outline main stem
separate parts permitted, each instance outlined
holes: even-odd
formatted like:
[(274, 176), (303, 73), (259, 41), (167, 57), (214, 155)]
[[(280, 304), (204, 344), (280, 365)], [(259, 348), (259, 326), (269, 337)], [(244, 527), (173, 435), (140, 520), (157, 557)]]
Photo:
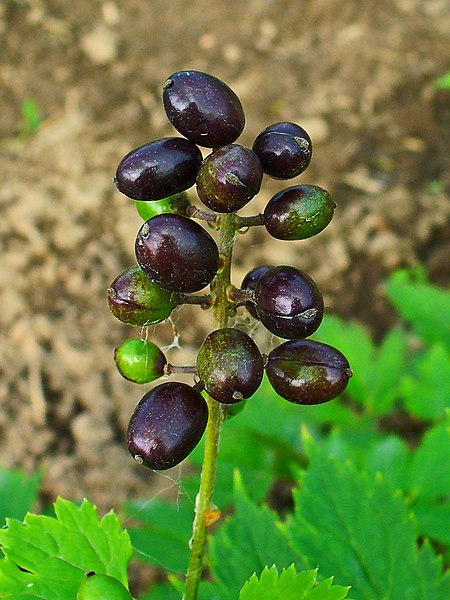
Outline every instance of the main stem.
[[(196, 600), (203, 566), (203, 560), (207, 534), (207, 515), (211, 508), (215, 480), (220, 431), (223, 419), (223, 415), (220, 403), (208, 396), (207, 401), (209, 412), (205, 441), (205, 450), (198, 495), (196, 500), (195, 515), (193, 526), (193, 536), (191, 540), (191, 549), (185, 585), (184, 600)], [(223, 328), (227, 326), (228, 318), (229, 301), (227, 297), (227, 289), (230, 284), (231, 261), (235, 234), (235, 215), (231, 213), (220, 215), (220, 237), (219, 252), (223, 261), (214, 281), (212, 292), (214, 297), (213, 305), (214, 319), (215, 328)]]

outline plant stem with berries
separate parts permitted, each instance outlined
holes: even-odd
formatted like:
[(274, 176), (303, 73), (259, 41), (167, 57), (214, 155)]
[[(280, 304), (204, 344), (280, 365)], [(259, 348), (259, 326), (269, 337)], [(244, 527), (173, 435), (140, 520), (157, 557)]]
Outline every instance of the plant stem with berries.
[[(202, 571), (207, 532), (207, 516), (211, 509), (212, 503), (219, 446), (220, 432), (223, 420), (222, 404), (207, 396), (209, 414), (205, 437), (205, 450), (198, 495), (197, 497), (190, 556), (186, 578), (184, 600), (196, 600)], [(230, 302), (227, 296), (227, 290), (230, 285), (231, 264), (233, 247), (235, 236), (235, 215), (231, 213), (220, 215), (220, 241), (219, 250), (222, 263), (212, 285), (214, 299), (213, 303), (214, 323), (216, 328), (223, 328), (227, 327)]]

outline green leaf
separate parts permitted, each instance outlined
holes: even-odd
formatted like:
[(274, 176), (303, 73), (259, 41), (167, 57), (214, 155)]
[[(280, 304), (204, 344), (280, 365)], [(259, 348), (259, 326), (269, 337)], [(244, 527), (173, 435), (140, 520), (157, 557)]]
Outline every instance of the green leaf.
[(416, 545), (414, 526), (404, 501), (381, 476), (371, 477), (367, 474), (359, 474), (351, 463), (343, 463), (319, 451), (312, 458), (310, 467), (302, 480), (302, 487), (294, 493), (296, 512), (285, 527), (296, 553), (305, 560), (307, 566), (318, 566), (324, 575), (334, 575), (339, 583), (348, 583), (352, 585), (352, 596), (357, 600), (397, 600), (404, 597), (410, 600), (437, 599), (435, 592), (441, 579), (425, 577), (421, 569)]
[(148, 591), (148, 592), (141, 596), (139, 596), (139, 600), (180, 600), (180, 593), (169, 583), (161, 583), (157, 584), (153, 584)]
[(372, 472), (382, 474), (385, 480), (389, 481), (393, 486), (405, 492), (408, 488), (408, 472), (410, 464), (410, 452), (405, 442), (395, 436), (391, 435), (368, 447), (368, 453), (366, 459), (366, 468)]
[(41, 515), (27, 514), (23, 523), (13, 519), (7, 519), (7, 527), (0, 531), (0, 543), (6, 558), (0, 562), (0, 597), (18, 600), (22, 598), (36, 598), (48, 600), (60, 600), (64, 598), (75, 598), (77, 590), (85, 572), (92, 570), (100, 574), (106, 574), (116, 578), (127, 587), (127, 564), (131, 554), (131, 545), (126, 531), (121, 531), (119, 521), (112, 511), (99, 520), (95, 507), (85, 499), (80, 507), (66, 500), (58, 498), (54, 505), (56, 518)]
[(418, 497), (422, 500), (435, 500), (448, 496), (450, 491), (449, 485), (450, 479), (450, 428), (448, 424), (444, 423), (432, 428), (425, 434), (421, 444), (414, 454), (410, 470), (409, 487), (414, 497)]
[(183, 496), (178, 503), (174, 504), (159, 500), (126, 502), (124, 509), (127, 517), (136, 520), (142, 521), (142, 525), (137, 527), (129, 527), (128, 532), (130, 536), (132, 545), (139, 559), (164, 568), (171, 572), (180, 573), (186, 573), (189, 556), (188, 542), (192, 534), (192, 525), (194, 514), (194, 506)]
[(418, 535), (430, 538), (446, 546), (450, 547), (450, 502), (447, 501), (440, 504), (420, 502), (413, 504), (412, 510), (416, 520)]
[(446, 74), (437, 79), (433, 82), (433, 86), (437, 89), (439, 89), (450, 90), (450, 72), (447, 72)]
[(423, 281), (420, 276), (418, 281), (417, 271), (407, 271), (402, 270), (394, 272), (390, 277), (386, 287), (388, 296), (403, 318), (412, 325), (417, 335), (425, 342), (429, 344), (440, 342), (450, 350), (450, 321), (448, 317), (450, 313), (450, 292)]
[(258, 507), (250, 501), (243, 487), (241, 476), (236, 472), (235, 477), (235, 494), (236, 512), (215, 533), (210, 540), (210, 566), (221, 593), (220, 598), (224, 600), (236, 598), (236, 590), (240, 590), (246, 581), (253, 573), (262, 571), (266, 565), (275, 563), (281, 568), (290, 566), (293, 562), (294, 556), (286, 538), (280, 530), (276, 515), (266, 507)]
[(349, 587), (337, 586), (332, 586), (332, 578), (325, 581), (316, 586), (317, 570), (304, 571), (297, 574), (293, 564), (287, 569), (283, 569), (280, 576), (275, 565), (270, 568), (265, 567), (259, 579), (255, 573), (246, 583), (240, 593), (239, 600), (283, 600), (296, 598), (306, 600), (340, 600), (346, 598)]
[(405, 375), (401, 383), (401, 390), (400, 394), (405, 406), (410, 413), (423, 419), (437, 420), (443, 416), (446, 408), (450, 407), (450, 352), (441, 344), (435, 344), (417, 360), (414, 375)]
[(392, 329), (385, 337), (377, 350), (373, 361), (365, 379), (366, 391), (366, 403), (374, 413), (379, 415), (388, 413), (391, 409), (399, 394), (399, 385), (405, 364), (406, 350), (406, 337), (404, 332), (399, 329)]
[(0, 469), (0, 521), (3, 521), (7, 517), (13, 518), (21, 520), (32, 507), (36, 500), (42, 476), (40, 472), (30, 476), (20, 470), (16, 470)]

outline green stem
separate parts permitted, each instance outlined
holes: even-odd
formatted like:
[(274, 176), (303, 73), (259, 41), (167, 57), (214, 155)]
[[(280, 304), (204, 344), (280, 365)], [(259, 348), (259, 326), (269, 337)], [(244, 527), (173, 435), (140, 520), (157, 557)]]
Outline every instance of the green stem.
[[(204, 459), (202, 469), (199, 492), (196, 501), (195, 514), (191, 544), (191, 550), (185, 585), (184, 600), (196, 600), (203, 566), (203, 562), (207, 533), (207, 515), (211, 508), (215, 480), (220, 431), (223, 420), (223, 415), (220, 403), (208, 396), (207, 401), (209, 412), (208, 424), (206, 430)], [(227, 290), (230, 284), (231, 263), (235, 232), (235, 215), (233, 213), (220, 215), (220, 240), (219, 251), (223, 261), (212, 286), (212, 290), (214, 297), (213, 307), (215, 328), (222, 328), (227, 326), (230, 301), (227, 297)]]

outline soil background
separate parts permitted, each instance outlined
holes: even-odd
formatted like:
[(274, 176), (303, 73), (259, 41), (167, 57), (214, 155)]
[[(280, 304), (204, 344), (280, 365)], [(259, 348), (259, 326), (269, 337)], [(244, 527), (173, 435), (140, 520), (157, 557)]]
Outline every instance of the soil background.
[[(328, 312), (365, 323), (377, 339), (397, 320), (383, 293), (384, 282), (392, 269), (422, 264), (433, 282), (446, 287), (450, 283), (448, 222), (449, 204), (444, 185), (448, 145), (444, 127), (449, 123), (448, 92), (436, 89), (433, 82), (448, 71), (448, 6), (441, 0), (348, 0), (280, 1), (258, 0), (196, 1), (0, 0), (0, 207), (1, 276), (0, 281), (0, 453), (3, 466), (43, 470), (42, 505), (60, 495), (75, 499), (87, 496), (102, 510), (119, 507), (124, 498), (148, 496), (171, 483), (133, 463), (124, 445), (127, 422), (144, 390), (120, 378), (113, 362), (113, 347), (140, 333), (113, 319), (106, 305), (106, 287), (123, 270), (134, 263), (134, 239), (141, 222), (132, 202), (117, 192), (111, 181), (120, 158), (136, 146), (175, 133), (166, 119), (161, 100), (162, 84), (172, 72), (183, 69), (204, 70), (224, 80), (240, 95), (248, 122), (239, 143), (249, 146), (264, 127), (279, 120), (291, 120), (304, 126), (313, 139), (314, 154), (310, 168), (299, 178), (286, 183), (265, 179), (261, 193), (241, 214), (257, 214), (274, 193), (297, 182), (315, 183), (329, 189), (338, 205), (332, 224), (316, 238), (299, 243), (274, 241), (258, 227), (237, 239), (233, 280), (238, 285), (247, 271), (257, 264), (292, 264), (309, 272), (322, 290)], [(211, 327), (208, 313), (196, 307), (182, 307), (174, 313), (173, 323), (160, 324), (147, 333), (159, 346), (171, 345), (177, 329), (181, 347), (168, 353), (172, 362), (191, 365), (198, 345)], [(35, 135), (21, 136), (23, 102), (33, 100), (45, 119)], [(273, 343), (260, 332), (263, 345)]]

